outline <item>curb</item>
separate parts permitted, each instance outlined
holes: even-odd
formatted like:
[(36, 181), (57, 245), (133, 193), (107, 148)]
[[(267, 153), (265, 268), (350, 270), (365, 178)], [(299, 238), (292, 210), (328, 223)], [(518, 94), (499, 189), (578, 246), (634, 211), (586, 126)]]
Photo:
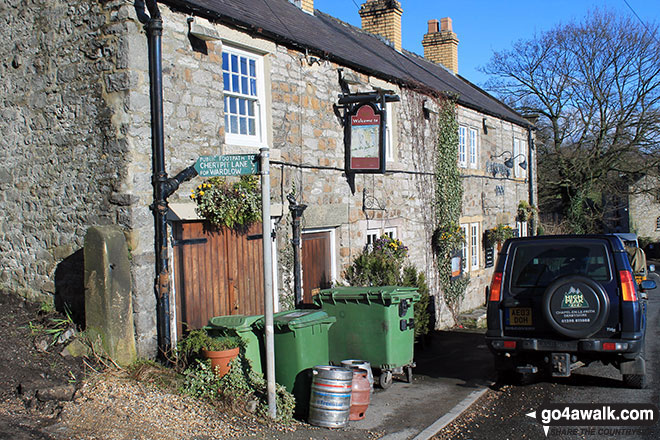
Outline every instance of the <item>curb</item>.
[(428, 440), (453, 421), (464, 411), (468, 408), (489, 390), (489, 388), (482, 388), (482, 389), (474, 391), (459, 403), (446, 414), (413, 438), (413, 440)]

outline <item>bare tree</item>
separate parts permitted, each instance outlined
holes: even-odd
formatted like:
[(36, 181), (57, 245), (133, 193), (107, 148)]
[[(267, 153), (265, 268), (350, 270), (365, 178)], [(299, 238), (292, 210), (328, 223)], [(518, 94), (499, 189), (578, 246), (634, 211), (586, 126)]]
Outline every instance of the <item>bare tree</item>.
[(539, 187), (541, 210), (559, 206), (572, 232), (596, 232), (602, 227), (603, 197), (617, 195), (626, 185), (621, 185), (651, 171), (657, 172), (660, 161), (660, 45), (657, 25), (646, 24), (608, 12), (596, 11), (589, 14), (582, 23), (562, 24), (529, 40), (516, 42), (511, 50), (496, 52), (483, 70), (493, 78), (485, 86), (519, 111), (539, 114)]

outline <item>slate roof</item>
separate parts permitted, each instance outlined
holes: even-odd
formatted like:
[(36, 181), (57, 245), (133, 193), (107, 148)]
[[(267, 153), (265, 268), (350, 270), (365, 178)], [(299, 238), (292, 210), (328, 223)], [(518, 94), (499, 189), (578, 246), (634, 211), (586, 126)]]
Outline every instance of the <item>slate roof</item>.
[(408, 51), (398, 52), (380, 38), (365, 32), (318, 10), (312, 15), (301, 10), (287, 0), (161, 0), (161, 3), (170, 5), (173, 9), (203, 17), (213, 21), (241, 28), (249, 34), (266, 38), (291, 47), (307, 50), (342, 65), (403, 85), (423, 85), (435, 91), (456, 94), (460, 105), (527, 127), (532, 126), (520, 114), (468, 81), (442, 67)]

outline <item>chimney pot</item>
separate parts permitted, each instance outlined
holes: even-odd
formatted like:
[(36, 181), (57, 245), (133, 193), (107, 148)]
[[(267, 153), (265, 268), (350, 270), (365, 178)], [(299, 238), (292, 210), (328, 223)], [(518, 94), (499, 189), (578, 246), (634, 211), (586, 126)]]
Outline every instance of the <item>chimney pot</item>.
[(445, 17), (440, 20), (441, 27), (441, 31), (452, 31), (452, 19), (449, 17)]
[(432, 19), (428, 21), (428, 33), (435, 33), (439, 32), (439, 21), (436, 19)]

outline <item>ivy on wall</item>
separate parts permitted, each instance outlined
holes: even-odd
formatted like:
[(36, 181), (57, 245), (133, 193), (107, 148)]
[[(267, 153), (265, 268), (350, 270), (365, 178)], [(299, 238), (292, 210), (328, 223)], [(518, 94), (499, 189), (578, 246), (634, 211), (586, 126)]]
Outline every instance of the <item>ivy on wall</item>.
[(439, 279), (444, 301), (457, 325), (461, 306), (469, 283), (469, 277), (463, 276), (453, 279), (451, 263), (452, 256), (465, 240), (459, 222), (462, 208), (463, 188), (457, 160), (458, 154), (458, 125), (456, 111), (456, 102), (452, 99), (439, 100), (438, 119), (439, 129), (435, 165), (435, 200), (434, 205), (437, 224), (434, 234), (433, 245), (436, 256)]

